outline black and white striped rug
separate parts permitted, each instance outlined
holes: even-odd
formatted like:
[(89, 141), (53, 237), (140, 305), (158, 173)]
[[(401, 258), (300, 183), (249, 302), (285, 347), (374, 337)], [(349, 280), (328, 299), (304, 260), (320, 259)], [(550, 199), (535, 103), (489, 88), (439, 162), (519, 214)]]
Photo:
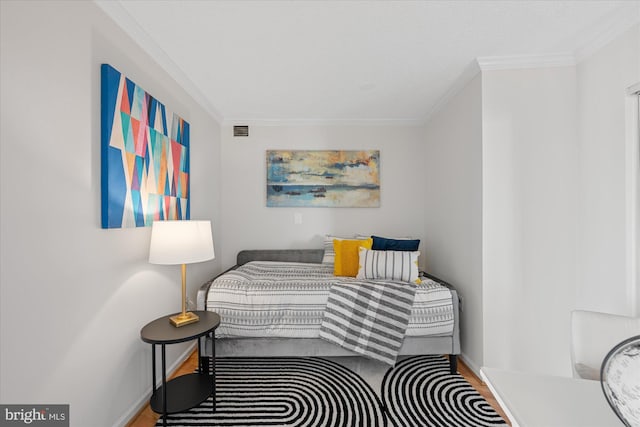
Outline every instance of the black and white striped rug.
[[(186, 412), (168, 415), (167, 426), (267, 426), (340, 426), (387, 426), (387, 420), (379, 399), (371, 388), (360, 376), (332, 361), (316, 358), (287, 357), (283, 358), (216, 358), (217, 412), (212, 413), (212, 398)], [(156, 425), (162, 427), (163, 421), (161, 417)]]
[[(395, 367), (388, 370), (382, 382), (381, 401), (367, 382), (357, 374), (333, 361), (312, 357), (256, 358), (216, 358), (217, 410), (213, 414), (211, 398), (189, 411), (168, 415), (167, 426), (298, 426), (321, 427), (382, 426), (409, 427), (419, 426), (432, 427), (462, 427), (507, 426), (504, 421), (481, 395), (460, 375), (450, 375), (448, 359), (438, 356), (415, 356), (398, 362)], [(163, 426), (161, 417), (156, 425)]]
[(391, 424), (398, 427), (411, 426), (446, 427), (454, 426), (463, 427), (507, 426), (505, 422), (483, 397), (459, 374), (454, 375), (450, 373), (448, 360), (439, 356), (415, 356), (398, 362), (395, 367), (389, 370), (383, 379), (381, 396)]

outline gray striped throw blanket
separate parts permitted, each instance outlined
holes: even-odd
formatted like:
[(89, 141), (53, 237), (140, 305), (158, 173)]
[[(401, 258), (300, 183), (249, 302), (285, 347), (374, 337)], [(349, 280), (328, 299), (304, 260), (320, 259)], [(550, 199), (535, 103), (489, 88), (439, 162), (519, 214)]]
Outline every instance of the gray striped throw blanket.
[(355, 352), (391, 365), (395, 365), (398, 352), (403, 342), (416, 291), (416, 286), (405, 282), (376, 280), (372, 281), (347, 280), (343, 282), (332, 284), (320, 331), (320, 337)]

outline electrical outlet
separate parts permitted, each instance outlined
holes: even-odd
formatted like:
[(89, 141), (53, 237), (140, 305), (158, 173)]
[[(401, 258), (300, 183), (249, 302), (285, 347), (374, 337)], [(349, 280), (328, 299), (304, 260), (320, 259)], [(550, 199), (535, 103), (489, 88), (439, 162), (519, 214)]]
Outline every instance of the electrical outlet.
[(464, 311), (464, 299), (462, 295), (463, 294), (458, 293), (459, 305), (459, 311), (462, 312)]

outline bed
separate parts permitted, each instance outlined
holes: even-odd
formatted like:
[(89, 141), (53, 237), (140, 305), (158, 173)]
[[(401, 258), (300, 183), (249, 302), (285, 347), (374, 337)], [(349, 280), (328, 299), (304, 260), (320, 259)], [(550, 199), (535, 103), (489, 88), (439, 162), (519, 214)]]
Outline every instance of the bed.
[[(197, 294), (197, 309), (222, 312), (223, 321), (216, 335), (216, 345), (215, 352), (217, 357), (233, 356), (237, 357), (264, 356), (353, 356), (358, 354), (319, 337), (314, 328), (319, 327), (317, 317), (327, 299), (323, 283), (315, 284), (309, 294), (318, 293), (317, 301), (306, 308), (310, 314), (305, 322), (313, 325), (296, 328), (295, 324), (300, 320), (284, 320), (285, 327), (269, 326), (266, 331), (256, 332), (252, 326), (244, 326), (241, 321), (231, 320), (234, 312), (230, 303), (221, 296), (220, 282), (235, 283), (235, 279), (241, 278), (249, 274), (252, 270), (285, 268), (290, 263), (296, 270), (309, 269), (311, 275), (318, 275), (320, 283), (326, 280), (322, 265), (323, 249), (300, 249), (298, 250), (244, 250), (237, 254), (236, 265), (202, 285)], [(446, 310), (446, 320), (439, 325), (428, 325), (432, 320), (425, 321), (427, 310), (412, 317), (399, 350), (400, 355), (442, 354), (449, 356), (451, 372), (457, 372), (457, 356), (460, 352), (458, 295), (451, 285), (437, 278), (423, 273), (429, 279), (429, 289), (420, 289), (416, 295), (416, 301), (425, 301), (421, 294), (442, 295), (444, 289), (450, 296), (450, 305), (436, 310)], [(204, 346), (206, 354), (212, 354), (211, 342), (205, 342)], [(225, 325), (225, 313), (229, 314), (229, 324)], [(257, 306), (263, 301), (255, 299)]]

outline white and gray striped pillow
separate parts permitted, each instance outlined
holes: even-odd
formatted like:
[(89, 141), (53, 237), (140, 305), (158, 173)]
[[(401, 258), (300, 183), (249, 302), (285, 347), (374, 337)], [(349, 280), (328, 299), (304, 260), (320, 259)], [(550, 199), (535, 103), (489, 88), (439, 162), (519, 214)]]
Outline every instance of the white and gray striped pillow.
[(363, 248), (359, 248), (359, 269), (356, 277), (359, 279), (379, 279), (403, 281), (413, 283), (420, 283), (418, 267), (418, 261), (419, 251), (384, 251), (370, 250)]

